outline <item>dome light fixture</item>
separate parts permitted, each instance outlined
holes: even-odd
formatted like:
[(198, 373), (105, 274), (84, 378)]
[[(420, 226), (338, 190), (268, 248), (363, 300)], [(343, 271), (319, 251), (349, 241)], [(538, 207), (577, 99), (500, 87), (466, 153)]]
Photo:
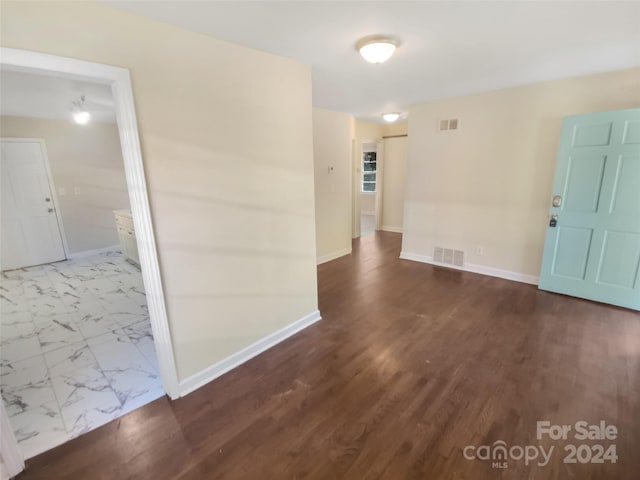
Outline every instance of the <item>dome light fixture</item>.
[(83, 95), (79, 97), (79, 98), (72, 102), (72, 117), (74, 122), (80, 125), (84, 125), (88, 124), (91, 118), (91, 114), (88, 112), (84, 106), (85, 100), (85, 96)]
[(396, 121), (400, 118), (400, 114), (398, 113), (386, 113), (382, 115), (383, 119), (388, 123), (392, 123)]
[(382, 63), (388, 60), (393, 54), (400, 43), (397, 39), (389, 36), (373, 35), (360, 39), (356, 44), (356, 50), (360, 52), (361, 56), (367, 61), (371, 63)]

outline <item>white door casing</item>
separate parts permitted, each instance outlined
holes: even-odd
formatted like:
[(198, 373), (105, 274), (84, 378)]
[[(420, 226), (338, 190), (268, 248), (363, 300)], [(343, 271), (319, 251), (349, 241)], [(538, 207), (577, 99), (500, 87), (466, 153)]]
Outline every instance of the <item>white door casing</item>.
[[(137, 125), (130, 75), (128, 69), (69, 58), (29, 51), (0, 47), (0, 63), (3, 69), (10, 69), (39, 74), (52, 74), (110, 85), (113, 93), (120, 139), (135, 231), (140, 258), (142, 274), (157, 355), (164, 389), (172, 399), (180, 397), (176, 365), (166, 310), (163, 288), (149, 203)], [(4, 452), (5, 445), (10, 444), (17, 449), (19, 448), (11, 432), (3, 428), (0, 434)]]
[(376, 183), (375, 206), (375, 230), (382, 230), (383, 220), (383, 188), (384, 166), (384, 151), (382, 142), (378, 142), (376, 145)]
[(141, 151), (130, 75), (128, 69), (36, 52), (4, 47), (0, 47), (0, 63), (3, 69), (10, 69), (39, 74), (53, 74), (111, 86), (114, 102), (134, 225), (149, 313), (164, 389), (172, 399), (180, 397), (175, 359), (167, 316), (162, 283)]
[(109, 85), (111, 86), (114, 102), (134, 225), (151, 324), (164, 388), (171, 399), (180, 397), (175, 360), (167, 316), (156, 245), (151, 215), (139, 137), (130, 75), (128, 69), (36, 52), (4, 47), (0, 47), (0, 63), (3, 69), (10, 69), (39, 74), (56, 75)]
[(361, 188), (362, 176), (361, 172), (362, 168), (362, 156), (363, 154), (362, 143), (358, 143), (355, 139), (352, 142), (352, 203), (353, 207), (352, 218), (352, 238), (358, 238), (361, 234)]
[(9, 418), (2, 401), (0, 401), (0, 451), (2, 458), (2, 478), (11, 478), (15, 476), (23, 470), (25, 465), (23, 454), (19, 448), (10, 423)]

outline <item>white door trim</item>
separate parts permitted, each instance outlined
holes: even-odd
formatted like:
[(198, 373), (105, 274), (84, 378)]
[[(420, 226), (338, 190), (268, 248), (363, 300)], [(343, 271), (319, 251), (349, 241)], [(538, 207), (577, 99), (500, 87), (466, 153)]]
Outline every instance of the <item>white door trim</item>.
[(29, 51), (0, 47), (0, 63), (4, 69), (43, 74), (53, 73), (69, 78), (73, 78), (110, 85), (114, 99), (120, 139), (135, 231), (141, 262), (141, 267), (156, 350), (164, 389), (172, 399), (179, 398), (179, 392), (176, 365), (168, 321), (161, 278), (140, 144), (130, 76), (128, 69), (69, 58)]
[(58, 200), (57, 193), (50, 166), (45, 140), (41, 138), (6, 137), (0, 137), (0, 141), (5, 142), (16, 142), (14, 143), (30, 142), (39, 143), (43, 157), (49, 185), (52, 197), (52, 202), (56, 217), (59, 231), (61, 238), (64, 252), (66, 260), (70, 258), (70, 254), (60, 208), (60, 204)]
[[(378, 140), (370, 139), (363, 139), (353, 138), (352, 143), (353, 167), (352, 178), (353, 182), (352, 203), (353, 207), (352, 220), (352, 238), (354, 239), (361, 236), (361, 221), (362, 211), (361, 198), (363, 194), (362, 189), (364, 171), (363, 166), (364, 145), (369, 144), (376, 144), (376, 154), (380, 144)], [(376, 182), (376, 192), (371, 192), (377, 199), (378, 191), (378, 185)], [(375, 214), (375, 208), (373, 213)]]
[(0, 401), (0, 450), (2, 454), (2, 478), (12, 478), (25, 469), (24, 457), (19, 447), (7, 415), (3, 402)]
[(357, 139), (352, 139), (352, 240), (361, 236), (361, 199), (360, 197), (361, 181), (362, 145)]
[(375, 230), (382, 230), (383, 214), (383, 202), (384, 158), (384, 146), (382, 142), (376, 142), (376, 185), (375, 208)]

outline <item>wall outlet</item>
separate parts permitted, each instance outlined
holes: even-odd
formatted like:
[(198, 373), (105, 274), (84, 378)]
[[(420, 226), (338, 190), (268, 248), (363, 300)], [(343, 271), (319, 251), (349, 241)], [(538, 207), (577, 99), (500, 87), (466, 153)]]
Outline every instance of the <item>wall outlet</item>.
[(483, 255), (484, 251), (484, 247), (479, 245), (475, 247), (475, 251), (476, 255), (481, 256)]
[(331, 174), (334, 172), (334, 166), (328, 166), (328, 173)]

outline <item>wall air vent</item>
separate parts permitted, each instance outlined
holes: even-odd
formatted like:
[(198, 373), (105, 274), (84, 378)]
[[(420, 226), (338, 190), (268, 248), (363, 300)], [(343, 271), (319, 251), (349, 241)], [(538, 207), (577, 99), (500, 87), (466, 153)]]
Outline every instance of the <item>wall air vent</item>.
[(449, 131), (458, 130), (459, 128), (459, 119), (455, 118), (453, 119), (447, 119), (439, 120), (438, 125), (438, 131), (442, 132), (443, 131)]
[(459, 250), (450, 249), (441, 247), (434, 247), (433, 260), (437, 263), (441, 263), (447, 265), (451, 265), (461, 267), (463, 267), (464, 263), (464, 252)]
[(444, 256), (443, 263), (451, 265), (453, 264), (453, 257), (454, 257), (452, 249), (444, 249)]
[(462, 267), (464, 263), (464, 251), (454, 250), (453, 253), (453, 265), (457, 266)]

